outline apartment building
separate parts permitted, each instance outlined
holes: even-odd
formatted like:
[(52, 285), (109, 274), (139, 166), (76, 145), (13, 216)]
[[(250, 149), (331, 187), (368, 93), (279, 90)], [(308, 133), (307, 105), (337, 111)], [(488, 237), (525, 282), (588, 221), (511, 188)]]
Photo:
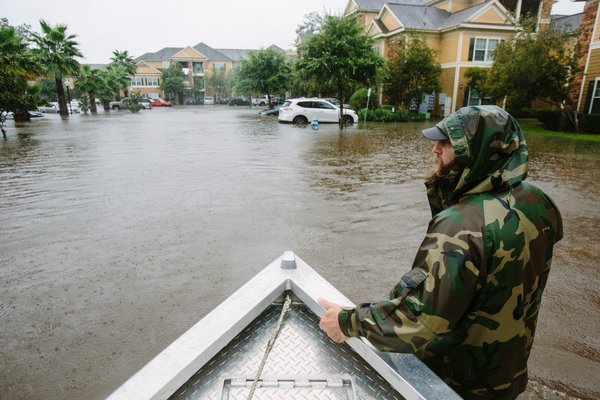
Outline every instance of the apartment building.
[(375, 40), (376, 49), (384, 58), (388, 57), (401, 36), (409, 32), (415, 32), (421, 35), (436, 53), (438, 63), (443, 67), (440, 79), (442, 90), (435, 97), (434, 114), (446, 115), (465, 105), (486, 104), (486, 99), (480, 97), (476, 91), (468, 87), (468, 81), (463, 75), (471, 67), (490, 68), (493, 63), (493, 51), (502, 40), (510, 40), (517, 31), (516, 19), (525, 14), (537, 16), (538, 29), (545, 29), (549, 26), (552, 0), (543, 0), (539, 2), (525, 2), (518, 0), (511, 11), (500, 0), (398, 0), (394, 1), (374, 0), (349, 0), (344, 15), (354, 15), (364, 28), (366, 33)]
[[(248, 57), (249, 49), (215, 49), (202, 42), (192, 47), (166, 47), (156, 52), (146, 53), (136, 58), (137, 68), (136, 74), (132, 78), (130, 89), (148, 97), (172, 97), (167, 93), (163, 93), (160, 87), (162, 72), (173, 66), (180, 68), (184, 76), (184, 86), (191, 90), (186, 93), (184, 98), (178, 100), (185, 104), (194, 104), (201, 103), (205, 95), (211, 95), (218, 99), (226, 96), (225, 93), (216, 93), (214, 89), (205, 86), (205, 78), (218, 71), (232, 71), (240, 62)], [(285, 51), (276, 46), (270, 46), (280, 51)]]

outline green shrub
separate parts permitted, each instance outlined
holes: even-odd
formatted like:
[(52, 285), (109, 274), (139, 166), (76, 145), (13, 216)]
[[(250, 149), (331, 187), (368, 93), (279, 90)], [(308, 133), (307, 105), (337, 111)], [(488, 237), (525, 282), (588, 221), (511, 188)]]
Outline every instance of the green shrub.
[[(367, 99), (368, 89), (363, 88), (356, 91), (350, 98), (349, 103), (350, 107), (354, 110), (361, 110), (367, 107)], [(375, 91), (372, 91), (369, 101), (369, 109), (373, 110), (373, 109), (377, 108), (377, 96)]]
[[(378, 108), (373, 110), (371, 109), (368, 111), (367, 118), (368, 121), (379, 122), (405, 122), (409, 120), (409, 111), (402, 109), (397, 109), (393, 112), (391, 109), (383, 108)], [(366, 108), (362, 108), (358, 113), (360, 120), (364, 120), (366, 111)]]
[(505, 110), (514, 117), (518, 119), (525, 118), (537, 118), (540, 110), (539, 109), (531, 108), (523, 108), (519, 109), (515, 109), (513, 110), (509, 109)]
[(566, 111), (562, 110), (539, 110), (537, 114), (537, 119), (541, 122), (543, 127), (548, 130), (568, 132), (576, 130), (573, 123), (568, 116)]
[(600, 134), (600, 114), (578, 114), (579, 128), (581, 132), (597, 134)]
[(136, 113), (140, 111), (142, 107), (141, 103), (142, 95), (142, 94), (138, 92), (134, 92), (129, 96), (129, 100), (127, 103), (127, 107), (132, 113)]
[(88, 96), (87, 95), (83, 95), (78, 99), (79, 105), (81, 112), (86, 113), (90, 110), (90, 100)]

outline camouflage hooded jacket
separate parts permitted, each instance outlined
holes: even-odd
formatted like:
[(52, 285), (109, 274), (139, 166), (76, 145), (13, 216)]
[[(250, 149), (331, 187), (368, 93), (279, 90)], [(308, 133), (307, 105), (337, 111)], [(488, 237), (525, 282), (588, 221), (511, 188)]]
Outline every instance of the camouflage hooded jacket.
[(355, 309), (340, 311), (338, 318), (342, 331), (348, 336), (363, 336), (382, 351), (414, 353), (459, 394), (464, 398), (483, 399), (513, 399), (524, 390), (527, 383), (527, 361), (533, 341), (542, 294), (549, 273), (554, 245), (562, 236), (562, 223), (558, 209), (542, 191), (524, 181), (527, 173), (527, 148), (525, 140), (516, 120), (500, 108), (493, 106), (466, 107), (447, 117), (437, 125), (449, 138), (455, 153), (455, 163), (451, 170), (434, 184), (428, 185), (428, 195), (433, 216), (410, 271), (393, 288), (388, 301), (361, 304)]

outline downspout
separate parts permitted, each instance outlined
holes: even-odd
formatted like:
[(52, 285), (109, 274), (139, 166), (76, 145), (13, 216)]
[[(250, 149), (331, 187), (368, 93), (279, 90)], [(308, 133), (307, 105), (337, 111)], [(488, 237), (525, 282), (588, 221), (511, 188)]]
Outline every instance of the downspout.
[[(600, 4), (597, 5), (594, 27), (593, 26), (592, 34), (590, 38), (590, 42), (588, 46), (588, 51), (586, 56), (586, 60), (582, 77), (582, 80), (579, 95), (577, 106), (577, 112), (579, 112), (581, 104), (583, 92), (585, 85), (588, 69), (592, 48), (592, 43), (596, 35), (596, 29), (598, 25), (600, 12)], [(591, 102), (590, 107), (592, 106), (593, 102)], [(591, 107), (588, 111), (589, 112), (591, 111)]]
[(522, 4), (522, 0), (518, 0), (517, 3), (515, 13), (516, 20), (519, 21), (520, 19)]
[(459, 81), (460, 73), (460, 68), (462, 51), (463, 33), (462, 30), (459, 34), (459, 41), (458, 45), (457, 52), (454, 83), (452, 101), (452, 112), (456, 111), (457, 98)]

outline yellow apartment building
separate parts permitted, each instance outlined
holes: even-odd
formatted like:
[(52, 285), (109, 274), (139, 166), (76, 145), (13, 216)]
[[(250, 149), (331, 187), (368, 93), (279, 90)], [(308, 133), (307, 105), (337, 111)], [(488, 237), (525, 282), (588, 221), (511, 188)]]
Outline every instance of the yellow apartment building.
[(446, 115), (465, 105), (486, 104), (486, 99), (480, 98), (476, 91), (469, 88), (464, 73), (471, 67), (490, 68), (493, 63), (493, 52), (500, 42), (512, 38), (517, 30), (515, 16), (526, 14), (537, 15), (539, 28), (543, 29), (550, 24), (550, 15), (552, 0), (543, 0), (539, 2), (516, 3), (515, 10), (509, 10), (498, 0), (398, 0), (389, 2), (381, 0), (349, 0), (343, 15), (354, 15), (364, 28), (366, 33), (375, 40), (376, 50), (386, 59), (400, 37), (408, 32), (415, 32), (421, 35), (435, 52), (442, 69), (440, 80), (442, 91), (425, 100), (430, 103), (428, 109), (437, 115)]

